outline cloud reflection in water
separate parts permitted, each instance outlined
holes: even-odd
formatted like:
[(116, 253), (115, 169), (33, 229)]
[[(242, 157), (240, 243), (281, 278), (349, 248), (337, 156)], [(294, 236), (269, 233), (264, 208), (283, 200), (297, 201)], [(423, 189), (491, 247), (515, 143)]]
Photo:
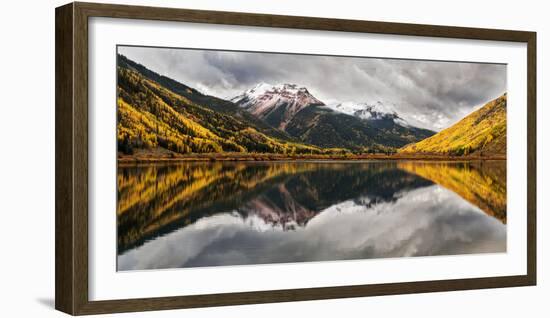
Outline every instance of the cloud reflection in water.
[(370, 198), (362, 196), (329, 206), (309, 220), (306, 225), (287, 230), (281, 224), (269, 222), (253, 213), (244, 214), (233, 211), (202, 218), (191, 224), (147, 242), (118, 256), (118, 270), (127, 270), (272, 263), (379, 258), (411, 256), (446, 255), (506, 251), (506, 225), (491, 217), (453, 192), (438, 185), (432, 185), (394, 193), (394, 200), (372, 204)]

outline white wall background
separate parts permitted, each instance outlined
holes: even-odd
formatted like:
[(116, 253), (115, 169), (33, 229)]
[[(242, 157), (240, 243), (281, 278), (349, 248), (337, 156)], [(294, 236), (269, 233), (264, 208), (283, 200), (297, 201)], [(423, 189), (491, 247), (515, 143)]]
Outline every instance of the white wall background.
[[(54, 285), (54, 8), (65, 2), (49, 0), (45, 1), (12, 1), (4, 3), (0, 15), (0, 85), (1, 89), (0, 108), (0, 207), (1, 222), (0, 233), (0, 317), (59, 317), (63, 315), (53, 309)], [(527, 0), (510, 2), (496, 1), (412, 1), (402, 0), (368, 1), (244, 0), (221, 1), (209, 0), (161, 1), (113, 1), (103, 0), (109, 2), (189, 8), (388, 21), (527, 30), (538, 31), (538, 217), (539, 239), (538, 258), (539, 278), (537, 287), (516, 288), (363, 298), (278, 304), (239, 306), (132, 314), (137, 317), (219, 317), (269, 317), (311, 315), (318, 317), (340, 316), (353, 317), (375, 316), (471, 317), (545, 317), (549, 316), (550, 273), (547, 269), (550, 256), (548, 227), (550, 219), (546, 213), (550, 207), (550, 199), (547, 193), (550, 153), (545, 137), (550, 137), (550, 126), (543, 123), (550, 121), (550, 111), (544, 106), (550, 97), (546, 88), (550, 83), (550, 72), (547, 59), (550, 55), (550, 25), (544, 1)]]

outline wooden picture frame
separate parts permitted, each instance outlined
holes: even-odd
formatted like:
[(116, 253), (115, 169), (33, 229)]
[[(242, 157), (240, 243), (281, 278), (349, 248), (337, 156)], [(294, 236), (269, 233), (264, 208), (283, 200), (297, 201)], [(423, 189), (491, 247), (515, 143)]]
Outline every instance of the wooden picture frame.
[[(56, 168), (56, 208), (55, 233), (56, 237), (55, 306), (58, 310), (75, 315), (233, 305), (401, 294), (536, 285), (536, 33), (532, 32), (396, 23), (242, 13), (177, 9), (75, 2), (56, 8), (56, 82), (55, 86)], [(142, 299), (117, 299), (101, 301), (90, 301), (88, 295), (89, 278), (88, 245), (88, 28), (88, 20), (92, 17), (107, 17), (121, 19), (140, 19), (279, 28), (372, 33), (383, 34), (519, 42), (527, 44), (527, 103), (528, 107), (527, 158), (527, 275), (491, 277), (398, 283), (296, 289), (150, 298)]]

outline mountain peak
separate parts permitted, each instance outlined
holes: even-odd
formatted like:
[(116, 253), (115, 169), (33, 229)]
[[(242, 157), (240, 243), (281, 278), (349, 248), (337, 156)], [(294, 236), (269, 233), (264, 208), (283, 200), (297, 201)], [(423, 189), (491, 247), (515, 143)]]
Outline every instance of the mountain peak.
[(291, 83), (282, 83), (273, 85), (261, 82), (230, 100), (237, 104), (251, 113), (280, 129), (284, 129), (289, 121), (301, 110), (311, 105), (324, 105), (324, 103), (313, 96), (306, 87)]
[(379, 120), (392, 120), (396, 124), (406, 127), (410, 126), (407, 121), (400, 117), (395, 108), (395, 105), (383, 103), (380, 100), (373, 103), (367, 102), (344, 102), (329, 104), (326, 106), (335, 111), (357, 117), (361, 119), (374, 121)]
[(274, 86), (272, 85), (264, 82), (260, 82), (253, 87), (244, 92), (243, 94), (245, 94), (253, 96), (258, 96), (263, 94), (267, 91), (271, 89)]

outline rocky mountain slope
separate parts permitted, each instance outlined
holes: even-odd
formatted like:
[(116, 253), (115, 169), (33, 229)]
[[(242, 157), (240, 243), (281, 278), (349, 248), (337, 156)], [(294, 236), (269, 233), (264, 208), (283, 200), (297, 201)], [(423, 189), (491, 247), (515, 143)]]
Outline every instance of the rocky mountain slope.
[(321, 147), (340, 147), (363, 152), (386, 152), (409, 143), (421, 140), (434, 134), (435, 132), (414, 127), (408, 124), (395, 112), (385, 111), (379, 106), (346, 103), (344, 104), (327, 105), (311, 94), (307, 88), (292, 84), (284, 84), (272, 85), (261, 83), (231, 99), (235, 103), (253, 115), (304, 143), (312, 144)]
[(324, 105), (322, 102), (309, 93), (306, 87), (299, 87), (294, 84), (281, 84), (273, 86), (265, 83), (261, 83), (241, 94), (231, 99), (231, 101), (239, 105), (244, 109), (263, 120), (272, 126), (282, 130), (284, 130), (287, 125), (294, 117), (299, 112), (306, 107), (314, 105)]

